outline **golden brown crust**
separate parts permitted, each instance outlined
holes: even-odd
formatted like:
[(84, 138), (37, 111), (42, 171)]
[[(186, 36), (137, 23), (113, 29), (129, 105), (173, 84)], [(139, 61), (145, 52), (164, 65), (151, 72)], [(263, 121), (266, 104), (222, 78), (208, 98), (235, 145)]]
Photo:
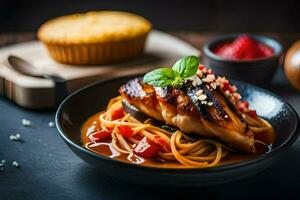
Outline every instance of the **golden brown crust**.
[(161, 114), (161, 110), (158, 102), (154, 88), (152, 86), (141, 83), (142, 82), (138, 78), (134, 78), (136, 79), (131, 80), (122, 86), (120, 87), (119, 92), (123, 98), (127, 100), (130, 104), (134, 105), (140, 110), (146, 114), (158, 120), (162, 121), (163, 119)]
[(38, 38), (42, 41), (46, 43), (65, 45), (104, 43), (110, 42), (129, 41), (133, 39), (147, 35), (151, 29), (151, 23), (142, 17), (137, 15), (125, 12), (107, 11), (96, 11), (94, 12), (90, 12), (83, 14), (76, 14), (59, 17), (48, 21), (39, 28), (38, 33)]
[(83, 14), (74, 14), (60, 17), (50, 20), (40, 27), (38, 31), (38, 37), (45, 45), (49, 51), (50, 56), (55, 60), (62, 63), (71, 64), (106, 64), (135, 57), (143, 52), (147, 36), (151, 29), (151, 23), (142, 17), (129, 13), (124, 12), (102, 11), (90, 12)]

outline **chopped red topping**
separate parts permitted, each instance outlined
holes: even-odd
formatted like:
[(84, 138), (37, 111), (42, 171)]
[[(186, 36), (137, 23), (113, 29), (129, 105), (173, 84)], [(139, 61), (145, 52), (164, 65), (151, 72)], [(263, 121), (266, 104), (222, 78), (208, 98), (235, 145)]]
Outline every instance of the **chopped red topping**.
[(118, 126), (118, 128), (122, 136), (127, 139), (128, 138), (129, 138), (133, 136), (133, 131), (131, 127), (126, 125), (120, 125), (122, 126)]
[(121, 106), (117, 108), (112, 111), (111, 118), (112, 120), (116, 120), (124, 117), (125, 116), (124, 111), (122, 106)]
[(198, 67), (198, 69), (202, 71), (203, 70), (207, 68), (205, 66), (200, 64)]
[(108, 140), (110, 140), (112, 136), (111, 137), (111, 133), (110, 131), (100, 130), (101, 131), (97, 131), (91, 134), (89, 137), (90, 140), (96, 143), (102, 142)]
[(151, 158), (156, 157), (159, 152), (161, 151), (161, 147), (148, 139), (147, 137), (144, 137), (137, 145), (134, 149), (134, 152), (135, 154), (144, 158)]
[[(250, 116), (254, 118), (258, 116), (257, 115), (255, 110), (250, 110), (249, 107), (249, 103), (246, 101), (241, 101), (242, 97), (237, 91), (237, 87), (235, 85), (231, 85), (229, 81), (224, 77), (216, 77), (218, 78), (214, 78), (210, 81), (210, 87), (214, 87), (211, 85), (214, 84), (215, 85), (214, 89), (218, 86), (224, 93), (228, 98), (236, 107), (239, 111), (246, 113)], [(208, 74), (213, 74), (212, 70), (208, 69), (203, 65), (199, 65), (199, 68), (197, 74), (204, 82), (204, 79), (207, 83), (207, 79), (212, 77), (209, 77), (213, 75), (208, 76), (210, 75)], [(245, 39), (245, 41), (239, 41), (241, 43), (246, 43), (250, 42), (248, 41), (244, 38), (243, 40)], [(199, 72), (200, 76), (198, 74)]]
[(249, 109), (249, 102), (247, 101), (241, 101), (237, 103), (236, 106), (237, 109), (245, 113), (246, 113), (253, 118), (256, 118), (257, 116), (256, 110), (253, 110)]
[(223, 84), (223, 90), (229, 90), (229, 85), (230, 87), (229, 81), (225, 82)]
[(235, 85), (231, 85), (230, 87), (229, 85), (229, 92), (232, 93), (236, 92), (237, 91), (237, 87)]
[(241, 101), (237, 103), (236, 108), (241, 111), (243, 111), (249, 108), (249, 102), (247, 101)]

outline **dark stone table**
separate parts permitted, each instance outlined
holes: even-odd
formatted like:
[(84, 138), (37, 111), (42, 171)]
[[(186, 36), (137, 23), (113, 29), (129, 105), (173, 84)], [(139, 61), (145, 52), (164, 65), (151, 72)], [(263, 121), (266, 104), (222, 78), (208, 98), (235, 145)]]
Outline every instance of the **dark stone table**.
[[(295, 143), (284, 158), (267, 170), (254, 177), (234, 183), (216, 187), (204, 188), (184, 188), (150, 187), (141, 186), (115, 179), (102, 174), (101, 169), (97, 169), (81, 160), (74, 154), (69, 149), (60, 137), (56, 129), (48, 126), (49, 121), (54, 121), (54, 116), (55, 112), (53, 110), (43, 111), (34, 111), (23, 109), (3, 98), (0, 98), (0, 161), (5, 158), (6, 162), (4, 171), (0, 172), (0, 200), (17, 199), (23, 200), (46, 199), (84, 199), (88, 200), (99, 199), (186, 199), (190, 198), (195, 199), (272, 199), (289, 199), (296, 196), (299, 192), (300, 184), (300, 139)], [(300, 112), (300, 96), (298, 92), (291, 88), (283, 75), (283, 71), (279, 70), (273, 84), (263, 86), (284, 98), (294, 106), (298, 113)], [(197, 47), (201, 46), (200, 42), (203, 35), (199, 34), (175, 33), (179, 36), (191, 42)], [(11, 141), (8, 136), (17, 133), (21, 134), (22, 142)], [(30, 127), (26, 127), (22, 126), (21, 121), (23, 118), (28, 119), (33, 123)], [(12, 166), (12, 161), (16, 161), (20, 164), (20, 168), (16, 168)], [(26, 40), (34, 38), (33, 34), (26, 34)], [(17, 35), (19, 39), (16, 41), (23, 41), (22, 35)], [(5, 36), (0, 36), (0, 41), (7, 40), (1, 38)], [(10, 39), (15, 43), (16, 39)]]

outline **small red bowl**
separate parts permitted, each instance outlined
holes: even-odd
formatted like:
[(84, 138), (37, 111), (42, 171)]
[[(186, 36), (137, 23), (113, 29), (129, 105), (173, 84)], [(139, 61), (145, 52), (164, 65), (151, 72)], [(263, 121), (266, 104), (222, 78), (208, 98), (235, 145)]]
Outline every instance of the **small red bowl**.
[(280, 57), (282, 53), (282, 46), (280, 43), (273, 39), (262, 36), (254, 35), (247, 35), (251, 38), (272, 48), (274, 52), (272, 56), (254, 59), (248, 60), (233, 60), (224, 58), (214, 53), (213, 50), (219, 45), (225, 43), (234, 41), (240, 34), (236, 35), (230, 35), (219, 37), (213, 40), (206, 43), (203, 48), (203, 61), (206, 66), (214, 71), (218, 75), (225, 76), (230, 79), (240, 80), (248, 82), (257, 84), (266, 83), (270, 81), (274, 75), (280, 63)]

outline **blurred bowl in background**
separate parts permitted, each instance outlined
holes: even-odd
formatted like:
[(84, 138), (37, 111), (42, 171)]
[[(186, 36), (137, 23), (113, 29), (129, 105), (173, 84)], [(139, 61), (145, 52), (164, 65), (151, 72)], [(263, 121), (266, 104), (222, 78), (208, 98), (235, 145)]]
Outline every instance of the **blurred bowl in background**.
[(205, 65), (213, 70), (217, 74), (221, 74), (225, 76), (230, 79), (240, 80), (256, 84), (266, 83), (270, 81), (274, 75), (278, 66), (280, 63), (280, 57), (282, 53), (282, 45), (275, 40), (267, 37), (255, 35), (248, 35), (252, 39), (260, 43), (267, 45), (273, 49), (273, 55), (266, 57), (247, 60), (235, 60), (224, 58), (214, 53), (213, 51), (218, 45), (228, 43), (233, 41), (241, 35), (237, 34), (235, 35), (228, 35), (219, 37), (208, 42), (204, 45), (203, 50), (203, 60)]

